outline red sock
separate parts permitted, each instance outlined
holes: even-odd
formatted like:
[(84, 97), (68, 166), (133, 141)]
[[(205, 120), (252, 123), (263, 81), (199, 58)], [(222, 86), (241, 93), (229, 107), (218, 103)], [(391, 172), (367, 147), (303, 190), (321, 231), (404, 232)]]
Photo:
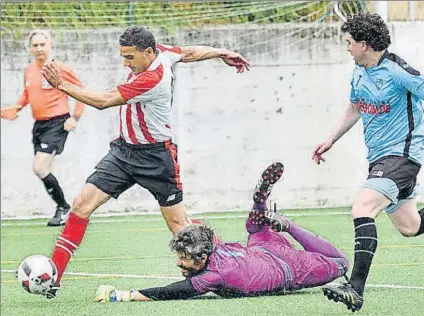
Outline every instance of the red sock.
[(204, 225), (204, 222), (198, 219), (191, 219), (192, 223), (198, 225)]
[(54, 249), (51, 258), (55, 264), (57, 268), (58, 272), (58, 278), (55, 285), (59, 285), (62, 276), (74, 252), (78, 247), (82, 240), (89, 222), (89, 219), (84, 219), (79, 217), (73, 213), (70, 213), (69, 217), (66, 223), (62, 232), (56, 241)]
[[(206, 224), (202, 221), (198, 219), (191, 219), (192, 223), (198, 225), (204, 225)], [(214, 232), (213, 241), (215, 243), (222, 243), (222, 241), (217, 237), (215, 233)]]

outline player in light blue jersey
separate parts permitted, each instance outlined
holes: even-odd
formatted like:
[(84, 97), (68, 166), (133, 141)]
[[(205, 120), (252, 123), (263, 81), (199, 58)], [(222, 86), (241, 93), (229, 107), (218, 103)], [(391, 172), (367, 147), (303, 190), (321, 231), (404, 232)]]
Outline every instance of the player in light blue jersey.
[(315, 148), (312, 157), (318, 165), (323, 160), (322, 155), (362, 117), (365, 140), (368, 150), (369, 174), (352, 207), (352, 214), (355, 230), (355, 247), (354, 264), (349, 282), (338, 286), (330, 285), (323, 288), (325, 295), (330, 299), (343, 302), (353, 312), (362, 308), (365, 284), (378, 243), (375, 219), (384, 208), (393, 224), (403, 236), (410, 237), (417, 236), (424, 233), (424, 209), (418, 211), (415, 191), (417, 175), (421, 167), (424, 151), (424, 120), (423, 115), (424, 79), (419, 72), (411, 67), (404, 60), (386, 50), (391, 43), (389, 31), (386, 25), (379, 15), (366, 13), (349, 18), (342, 26), (342, 31), (346, 33), (347, 49), (353, 57), (356, 63), (351, 82), (350, 103), (335, 129), (326, 140)]

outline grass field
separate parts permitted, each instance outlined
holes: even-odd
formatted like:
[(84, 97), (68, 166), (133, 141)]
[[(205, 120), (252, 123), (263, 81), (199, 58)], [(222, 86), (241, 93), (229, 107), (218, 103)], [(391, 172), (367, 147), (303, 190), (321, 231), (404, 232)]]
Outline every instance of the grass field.
[[(41, 315), (79, 316), (129, 315), (186, 315), (224, 315), (349, 315), (343, 304), (327, 301), (319, 288), (288, 295), (237, 299), (222, 299), (212, 295), (186, 301), (113, 303), (93, 303), (95, 289), (101, 284), (112, 284), (119, 288), (132, 289), (165, 285), (180, 277), (174, 256), (166, 249), (170, 235), (160, 216), (136, 216), (132, 217), (93, 218), (83, 243), (72, 260), (63, 279), (61, 291), (56, 299), (49, 301), (42, 297), (26, 293), (14, 279), (11, 270), (15, 270), (22, 259), (31, 254), (50, 254), (54, 242), (61, 229), (45, 227), (45, 220), (21, 221), (3, 221), (1, 233), (1, 313), (8, 316)], [(379, 246), (369, 278), (365, 304), (359, 315), (424, 315), (424, 237), (407, 239), (397, 233), (386, 216), (381, 214), (378, 221)], [(347, 209), (322, 209), (303, 211), (286, 211), (297, 223), (323, 236), (345, 251), (352, 258), (353, 226)], [(207, 214), (206, 222), (212, 225), (224, 241), (245, 241), (248, 236), (244, 228), (245, 213), (230, 213), (226, 214)]]

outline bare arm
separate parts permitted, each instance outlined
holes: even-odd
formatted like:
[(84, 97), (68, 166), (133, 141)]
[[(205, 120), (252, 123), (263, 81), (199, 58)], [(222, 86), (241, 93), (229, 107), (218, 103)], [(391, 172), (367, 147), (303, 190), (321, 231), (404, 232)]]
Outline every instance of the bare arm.
[(121, 105), (126, 102), (121, 95), (117, 90), (110, 92), (105, 92), (101, 93), (92, 91), (86, 88), (81, 87), (63, 80), (63, 82), (57, 86), (57, 90), (58, 89), (68, 95), (81, 102), (94, 107), (101, 110), (109, 107)]
[(186, 47), (181, 47), (181, 48), (182, 55), (181, 62), (193, 62), (205, 60), (215, 58), (223, 58), (228, 51), (224, 49), (210, 47), (208, 46), (184, 46)]
[(350, 103), (343, 114), (340, 118), (338, 123), (336, 127), (326, 140), (325, 142), (318, 144), (315, 148), (312, 153), (312, 159), (319, 165), (321, 161), (326, 161), (321, 155), (331, 149), (332, 145), (339, 139), (349, 130), (354, 126), (361, 116), (358, 106), (352, 103)]
[(126, 102), (117, 89), (110, 92), (104, 92), (102, 93), (96, 92), (69, 82), (63, 79), (62, 76), (61, 71), (57, 65), (53, 62), (48, 62), (42, 69), (42, 74), (51, 85), (61, 91), (79, 101), (86, 104), (94, 107), (101, 110), (109, 107), (121, 105)]
[(328, 140), (332, 142), (333, 144), (355, 125), (360, 118), (361, 117), (359, 109), (357, 105), (350, 103), (340, 118), (336, 127), (330, 135), (329, 134)]
[(186, 46), (181, 48), (182, 59), (179, 61), (184, 62), (193, 62), (206, 60), (214, 58), (220, 58), (228, 65), (237, 68), (237, 72), (242, 72), (245, 70), (249, 70), (249, 64), (243, 56), (238, 53), (233, 52), (225, 49), (215, 48), (207, 46)]
[[(76, 85), (80, 87), (84, 87), (80, 81), (74, 73), (73, 73), (72, 69), (61, 63), (61, 67), (64, 80), (68, 82)], [(84, 110), (84, 105), (81, 101), (76, 101), (75, 106), (72, 117), (77, 120), (81, 117)]]

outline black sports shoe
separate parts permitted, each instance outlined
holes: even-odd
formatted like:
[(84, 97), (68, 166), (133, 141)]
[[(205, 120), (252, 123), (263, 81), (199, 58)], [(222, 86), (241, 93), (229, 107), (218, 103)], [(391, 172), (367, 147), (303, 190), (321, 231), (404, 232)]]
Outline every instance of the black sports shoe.
[(69, 216), (69, 215), (71, 208), (68, 204), (68, 207), (62, 207), (58, 206), (56, 210), (55, 215), (51, 218), (47, 224), (47, 226), (60, 226), (65, 224)]
[(43, 294), (47, 299), (52, 299), (56, 298), (57, 293), (59, 289), (59, 286), (52, 286), (47, 292)]
[(347, 309), (353, 312), (360, 310), (363, 304), (363, 297), (354, 289), (350, 283), (345, 283), (338, 285), (327, 285), (322, 288), (325, 296), (330, 300), (337, 302), (341, 302), (347, 306)]
[(274, 184), (279, 180), (283, 173), (284, 167), (282, 163), (276, 162), (265, 169), (260, 178), (254, 192), (253, 199), (255, 203), (260, 204), (264, 203), (265, 204), (270, 194)]
[(264, 215), (264, 211), (263, 210), (253, 209), (249, 212), (249, 219), (252, 224), (257, 225), (262, 225), (266, 224), (267, 221)]
[(259, 180), (254, 192), (253, 197), (254, 203), (258, 205), (263, 205), (263, 208), (253, 208), (249, 213), (249, 219), (253, 224), (262, 225), (266, 223), (266, 219), (263, 212), (267, 210), (266, 202), (271, 192), (273, 186), (281, 177), (284, 171), (284, 167), (282, 163), (275, 162), (264, 170)]
[(275, 211), (265, 211), (264, 214), (265, 219), (266, 223), (273, 231), (277, 232), (281, 232), (288, 231), (290, 226), (290, 222), (286, 217), (279, 213)]

